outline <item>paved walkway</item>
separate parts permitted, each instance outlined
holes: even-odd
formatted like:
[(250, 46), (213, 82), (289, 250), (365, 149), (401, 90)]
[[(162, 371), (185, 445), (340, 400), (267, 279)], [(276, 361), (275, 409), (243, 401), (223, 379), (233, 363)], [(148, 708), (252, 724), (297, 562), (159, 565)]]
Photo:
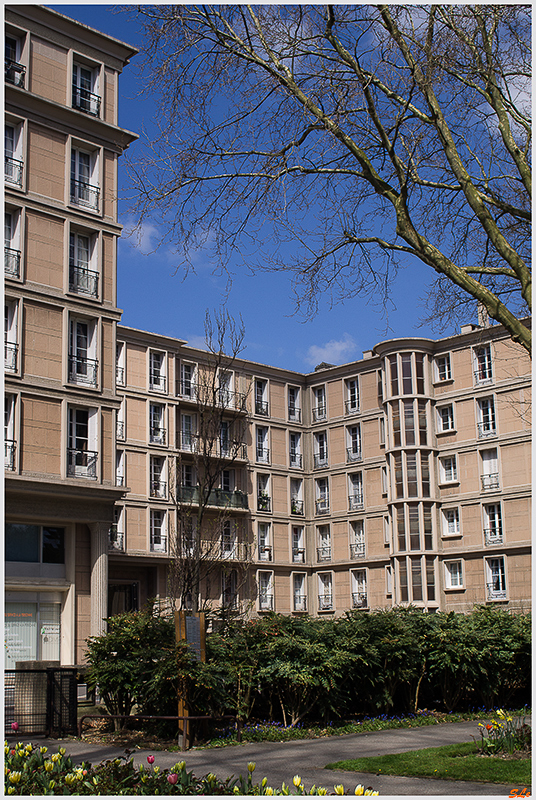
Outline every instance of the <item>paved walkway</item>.
[[(508, 796), (512, 788), (525, 788), (478, 782), (459, 782), (325, 770), (325, 764), (344, 759), (408, 751), (469, 741), (477, 734), (478, 722), (450, 723), (411, 729), (401, 729), (278, 743), (266, 742), (180, 752), (154, 751), (155, 764), (167, 769), (184, 758), (187, 768), (199, 776), (211, 771), (223, 778), (232, 775), (246, 774), (248, 762), (253, 761), (257, 765), (254, 776), (259, 781), (266, 776), (270, 785), (279, 787), (284, 780), (288, 784), (295, 774), (299, 774), (307, 788), (314, 784), (328, 788), (340, 783), (353, 793), (354, 786), (360, 783), (378, 790), (383, 797), (396, 796)], [(124, 749), (70, 740), (62, 743), (76, 762), (87, 761), (94, 763), (124, 755)], [(135, 763), (145, 763), (150, 750), (138, 750), (133, 754)], [(35, 743), (46, 744), (54, 753), (61, 744), (56, 740), (43, 740), (35, 738)]]

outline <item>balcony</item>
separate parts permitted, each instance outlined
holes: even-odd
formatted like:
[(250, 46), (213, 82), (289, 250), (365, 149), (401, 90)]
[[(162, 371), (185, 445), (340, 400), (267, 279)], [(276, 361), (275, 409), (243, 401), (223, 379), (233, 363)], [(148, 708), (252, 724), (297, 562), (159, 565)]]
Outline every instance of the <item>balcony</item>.
[(178, 447), (181, 451), (194, 453), (198, 451), (199, 440), (197, 435), (189, 431), (181, 431), (178, 435)]
[(291, 500), (291, 514), (295, 515), (304, 516), (304, 502), (305, 501), (293, 498)]
[(78, 477), (96, 479), (97, 473), (98, 452), (72, 448), (67, 449), (67, 474), (72, 477)]
[(5, 469), (12, 471), (15, 469), (15, 454), (16, 444), (14, 440), (5, 439)]
[(75, 180), (71, 179), (70, 200), (72, 204), (93, 210), (98, 210), (99, 208), (100, 190), (98, 186), (90, 184), (84, 181)]
[(315, 506), (316, 514), (318, 515), (329, 514), (329, 498), (320, 498), (315, 501)]
[(177, 381), (176, 390), (176, 394), (186, 400), (189, 400), (193, 402), (196, 402), (198, 398), (198, 388), (197, 384), (190, 380), (183, 380)]
[(364, 498), (362, 492), (357, 492), (352, 494), (348, 496), (349, 510), (351, 511), (364, 510)]
[[(217, 488), (210, 491), (206, 501), (207, 505), (212, 506), (233, 508), (240, 509), (248, 509), (248, 496), (243, 492), (238, 490), (232, 491)], [(198, 486), (181, 486), (177, 488), (177, 499), (181, 502), (186, 503), (199, 504), (200, 498), (200, 491)]]
[(325, 546), (321, 546), (317, 548), (317, 561), (320, 562), (331, 561), (332, 554), (331, 545), (327, 545)]
[(474, 372), (474, 380), (476, 385), (478, 386), (491, 384), (493, 381), (492, 369), (490, 365)]
[(352, 608), (357, 609), (367, 608), (368, 604), (367, 593), (365, 592), (352, 592)]
[(312, 416), (314, 422), (326, 419), (326, 405), (324, 404), (322, 405), (318, 405), (312, 409)]
[(155, 371), (150, 371), (149, 380), (149, 390), (165, 393), (167, 390), (167, 384), (166, 377)]
[(268, 594), (264, 593), (259, 594), (259, 611), (273, 611), (274, 604), (273, 601), (273, 595)]
[(72, 106), (73, 108), (95, 117), (100, 117), (101, 101), (101, 97), (84, 88), (73, 85), (72, 88)]
[(272, 547), (265, 545), (258, 545), (258, 561), (272, 561)]
[(264, 512), (271, 512), (271, 497), (265, 493), (257, 495), (257, 510)]
[(5, 82), (20, 88), (24, 88), (25, 82), (26, 66), (7, 58), (5, 60)]
[(116, 438), (120, 440), (124, 440), (125, 438), (125, 424), (123, 420), (117, 420), (116, 423)]
[(293, 600), (293, 612), (307, 613), (307, 595), (299, 595), (295, 594)]
[(322, 454), (314, 453), (314, 468), (316, 469), (323, 468), (328, 466), (328, 458), (327, 454)]
[(347, 448), (347, 462), (357, 462), (362, 460), (362, 454), (360, 449), (355, 448)]
[(322, 594), (318, 596), (318, 610), (321, 611), (333, 610), (333, 598), (332, 594)]
[(5, 352), (5, 371), (13, 373), (17, 372), (18, 358), (18, 344), (10, 342), (5, 342), (4, 348)]
[(507, 600), (507, 592), (506, 588), (501, 588), (502, 581), (497, 580), (496, 582), (486, 584), (487, 596), (487, 601), (494, 600)]
[(69, 290), (75, 293), (93, 297), (98, 297), (98, 289), (99, 273), (82, 266), (70, 264), (69, 271)]
[(302, 468), (303, 463), (303, 459), (302, 454), (294, 452), (290, 452), (289, 457), (289, 463), (290, 467)]
[(492, 437), (497, 435), (496, 429), (495, 422), (490, 420), (491, 421), (478, 422), (477, 426), (478, 428), (478, 438), (483, 438)]
[(165, 499), (167, 496), (167, 484), (165, 481), (157, 480), (152, 480), (150, 483), (150, 497), (153, 498)]
[[(239, 560), (247, 560), (248, 556), (248, 548), (246, 543), (241, 543), (234, 541), (220, 541), (220, 551), (219, 555), (222, 560), (228, 560), (232, 561)], [(205, 542), (204, 545), (209, 547), (214, 544), (210, 542)]]
[[(216, 388), (216, 404), (221, 408), (232, 409), (242, 411), (246, 411), (246, 395), (243, 393), (231, 391), (223, 387)], [(208, 405), (212, 404), (212, 392), (207, 392), (209, 399)]]
[(5, 180), (8, 184), (20, 187), (22, 187), (23, 179), (23, 161), (15, 159), (5, 155)]
[(124, 552), (124, 539), (125, 539), (123, 531), (119, 531), (117, 523), (113, 523), (110, 527), (109, 532), (109, 549), (115, 551)]
[(267, 417), (269, 416), (269, 410), (268, 403), (269, 402), (257, 399), (255, 401), (255, 414)]
[(289, 404), (288, 411), (288, 421), (291, 421), (301, 423), (301, 409), (295, 406), (290, 406)]
[(492, 473), (490, 474), (482, 475), (481, 480), (482, 490), (485, 491), (497, 490), (500, 488), (499, 479), (499, 473)]
[(359, 413), (359, 403), (355, 400), (346, 400), (344, 406), (345, 404), (345, 414), (348, 415)]
[(503, 543), (503, 536), (502, 527), (498, 526), (498, 527), (484, 529), (485, 545), (489, 546)]
[(231, 442), (226, 441), (220, 442), (219, 451), (219, 456), (222, 458), (228, 459), (247, 460), (247, 446), (241, 442)]
[(90, 359), (82, 356), (77, 356), (69, 355), (69, 364), (68, 381), (72, 384), (97, 387), (98, 379), (98, 361), (94, 359)]
[(166, 445), (166, 435), (167, 437), (166, 429), (162, 427), (152, 426), (151, 425), (149, 438), (149, 442), (153, 444)]
[(268, 464), (270, 463), (270, 452), (269, 448), (257, 446), (256, 451), (256, 459), (257, 463), (261, 463)]
[(16, 278), (20, 278), (20, 272), (21, 252), (22, 251), (6, 247), (5, 246), (4, 267), (5, 276)]
[(117, 385), (124, 386), (125, 386), (125, 370), (124, 366), (116, 365), (116, 381)]
[(305, 563), (305, 548), (292, 548), (292, 563)]
[(124, 486), (125, 484), (125, 476), (121, 474), (116, 474), (116, 486)]
[(365, 557), (365, 545), (363, 541), (359, 543), (350, 543), (350, 558), (353, 560)]

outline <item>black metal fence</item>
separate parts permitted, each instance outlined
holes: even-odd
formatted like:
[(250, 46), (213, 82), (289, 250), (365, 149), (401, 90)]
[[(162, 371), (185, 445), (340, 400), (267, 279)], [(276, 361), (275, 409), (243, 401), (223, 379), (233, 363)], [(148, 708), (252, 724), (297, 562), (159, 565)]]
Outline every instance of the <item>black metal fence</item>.
[(4, 685), (5, 734), (14, 733), (12, 725), (16, 723), (17, 735), (32, 735), (43, 734), (49, 736), (62, 736), (68, 734), (77, 734), (77, 670), (72, 668), (56, 668), (41, 669), (5, 670)]

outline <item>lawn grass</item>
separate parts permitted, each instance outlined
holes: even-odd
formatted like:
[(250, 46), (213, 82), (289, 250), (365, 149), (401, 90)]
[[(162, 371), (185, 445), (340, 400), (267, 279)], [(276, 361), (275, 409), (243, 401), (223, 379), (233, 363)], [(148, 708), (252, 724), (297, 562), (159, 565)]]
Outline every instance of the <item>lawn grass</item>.
[(355, 759), (337, 762), (326, 765), (326, 769), (346, 770), (350, 771), (391, 775), (438, 778), (446, 780), (471, 781), (481, 781), (491, 783), (502, 783), (514, 785), (531, 786), (531, 759), (508, 760), (497, 757), (478, 757), (478, 745), (474, 742), (469, 742), (381, 756)]

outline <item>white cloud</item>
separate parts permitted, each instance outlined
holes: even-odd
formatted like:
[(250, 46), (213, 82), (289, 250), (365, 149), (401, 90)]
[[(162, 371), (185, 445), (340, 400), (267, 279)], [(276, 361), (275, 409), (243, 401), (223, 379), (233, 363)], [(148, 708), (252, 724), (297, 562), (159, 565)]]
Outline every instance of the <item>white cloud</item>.
[(132, 216), (123, 217), (121, 222), (124, 226), (121, 239), (128, 240), (132, 247), (139, 250), (144, 254), (148, 254), (154, 251), (158, 247), (159, 239), (159, 231), (156, 225), (150, 222), (145, 222), (138, 226)]
[(187, 335), (183, 338), (186, 340), (189, 347), (200, 349), (206, 351), (207, 349), (206, 337), (203, 335), (197, 335), (187, 336)]
[(311, 365), (315, 366), (323, 362), (334, 364), (344, 363), (352, 359), (357, 350), (357, 344), (350, 335), (346, 333), (340, 340), (331, 340), (321, 346), (315, 345), (310, 346), (304, 360)]

